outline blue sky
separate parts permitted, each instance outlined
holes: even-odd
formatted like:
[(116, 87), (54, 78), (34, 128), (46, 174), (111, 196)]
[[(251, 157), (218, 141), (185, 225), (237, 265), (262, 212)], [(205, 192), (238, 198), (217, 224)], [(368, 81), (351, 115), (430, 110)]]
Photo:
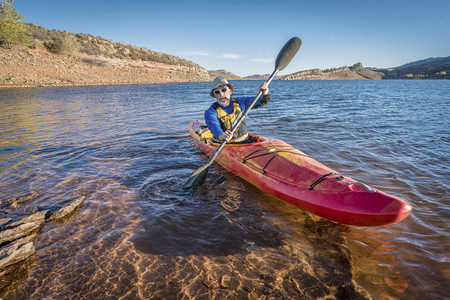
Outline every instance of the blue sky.
[(25, 22), (36, 23), (50, 29), (65, 30), (76, 33), (85, 33), (174, 55), (194, 62), (209, 70), (224, 69), (241, 76), (271, 73), (274, 67), (274, 60), (284, 43), (292, 37), (297, 36), (303, 40), (303, 46), (289, 66), (279, 74), (288, 74), (302, 70), (315, 68), (324, 69), (352, 65), (359, 62), (368, 67), (393, 67), (417, 60), (450, 55), (450, 24), (449, 20), (450, 0), (358, 0), (344, 0), (244, 1), (212, 1), (178, 0), (143, 1), (131, 0), (126, 1), (80, 0), (75, 1), (49, 0), (14, 0), (16, 8), (25, 18)]

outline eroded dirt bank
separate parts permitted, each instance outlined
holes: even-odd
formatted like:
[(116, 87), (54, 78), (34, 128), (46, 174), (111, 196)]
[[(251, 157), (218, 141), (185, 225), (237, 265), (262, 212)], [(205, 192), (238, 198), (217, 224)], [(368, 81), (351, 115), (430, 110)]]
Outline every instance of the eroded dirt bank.
[(169, 65), (157, 62), (102, 57), (89, 55), (78, 52), (70, 54), (54, 54), (42, 47), (34, 49), (19, 47), (8, 49), (0, 48), (0, 87), (56, 86), (79, 85), (135, 84), (199, 81), (209, 81), (210, 77), (205, 69), (183, 66)]

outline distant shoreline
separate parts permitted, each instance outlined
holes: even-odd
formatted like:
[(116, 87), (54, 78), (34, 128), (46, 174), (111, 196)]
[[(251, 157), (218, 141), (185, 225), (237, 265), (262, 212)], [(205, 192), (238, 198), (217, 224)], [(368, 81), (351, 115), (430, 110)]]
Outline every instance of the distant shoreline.
[[(202, 82), (209, 81), (216, 76), (222, 76), (230, 80), (266, 80), (270, 74), (249, 76), (244, 78), (238, 76), (224, 70), (208, 71), (202, 68), (180, 65), (170, 65), (159, 62), (107, 57), (99, 55), (90, 55), (76, 51), (70, 54), (57, 54), (49, 51), (43, 46), (32, 48), (16, 46), (12, 49), (0, 48), (0, 88), (40, 87), (59, 86), (63, 87), (68, 86), (128, 85), (139, 84), (190, 82)], [(410, 80), (417, 79), (450, 79), (445, 71), (441, 71), (442, 76), (429, 77), (402, 73), (400, 77), (400, 71), (365, 68), (356, 63), (353, 67), (343, 67), (331, 70), (322, 71), (318, 69), (306, 70), (283, 76), (277, 77), (276, 80), (355, 80), (406, 79)]]

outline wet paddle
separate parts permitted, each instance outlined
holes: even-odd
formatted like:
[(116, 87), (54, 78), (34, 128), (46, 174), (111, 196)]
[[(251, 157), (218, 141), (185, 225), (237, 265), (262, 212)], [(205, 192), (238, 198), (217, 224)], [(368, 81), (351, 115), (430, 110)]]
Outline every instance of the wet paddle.
[[(278, 72), (284, 69), (291, 61), (298, 51), (302, 44), (301, 39), (297, 37), (293, 37), (286, 43), (280, 51), (276, 59), (275, 64), (275, 69), (267, 81), (266, 81), (268, 86)], [(206, 177), (209, 167), (214, 161), (218, 155), (225, 145), (227, 141), (223, 141), (216, 151), (212, 154), (207, 163), (195, 171), (188, 179), (185, 183), (182, 188), (185, 189), (198, 185), (203, 182)], [(260, 91), (245, 111), (237, 120), (233, 125), (230, 132), (234, 133), (239, 126), (247, 115), (251, 109), (258, 100), (262, 94), (262, 91)]]

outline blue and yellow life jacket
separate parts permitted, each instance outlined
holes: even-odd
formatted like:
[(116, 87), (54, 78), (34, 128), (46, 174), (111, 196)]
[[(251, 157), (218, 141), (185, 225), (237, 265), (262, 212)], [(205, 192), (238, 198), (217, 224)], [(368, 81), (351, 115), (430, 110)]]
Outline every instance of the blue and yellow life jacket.
[[(223, 131), (231, 130), (233, 123), (238, 117), (241, 112), (239, 105), (236, 100), (233, 98), (230, 100), (234, 108), (233, 113), (228, 114), (217, 102), (211, 105), (217, 112), (220, 125)], [(229, 143), (238, 143), (244, 141), (248, 137), (248, 133), (246, 127), (246, 123), (245, 118), (234, 132), (237, 137), (229, 141)]]

